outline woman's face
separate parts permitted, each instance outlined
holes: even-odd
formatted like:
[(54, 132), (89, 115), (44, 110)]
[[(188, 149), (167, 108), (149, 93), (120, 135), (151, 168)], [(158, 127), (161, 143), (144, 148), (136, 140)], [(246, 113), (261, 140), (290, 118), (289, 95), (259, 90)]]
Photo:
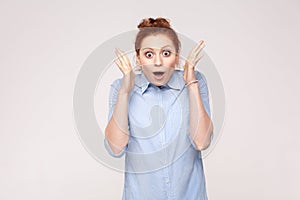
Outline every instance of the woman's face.
[(160, 86), (166, 84), (169, 80), (174, 72), (175, 66), (178, 62), (179, 55), (176, 54), (176, 50), (174, 45), (171, 39), (167, 36), (163, 34), (159, 34), (157, 35), (151, 35), (146, 37), (142, 40), (140, 49), (139, 54), (137, 57), (137, 61), (141, 68), (144, 74), (149, 81), (155, 85)]

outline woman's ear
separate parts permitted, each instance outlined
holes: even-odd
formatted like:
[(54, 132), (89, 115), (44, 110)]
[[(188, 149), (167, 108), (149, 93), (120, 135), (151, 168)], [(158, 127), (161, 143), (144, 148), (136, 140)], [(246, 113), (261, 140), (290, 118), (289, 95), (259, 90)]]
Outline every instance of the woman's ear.
[(140, 56), (138, 55), (136, 55), (136, 64), (140, 66), (141, 66)]
[(176, 57), (175, 60), (177, 67), (179, 64), (179, 53), (180, 52), (176, 53)]

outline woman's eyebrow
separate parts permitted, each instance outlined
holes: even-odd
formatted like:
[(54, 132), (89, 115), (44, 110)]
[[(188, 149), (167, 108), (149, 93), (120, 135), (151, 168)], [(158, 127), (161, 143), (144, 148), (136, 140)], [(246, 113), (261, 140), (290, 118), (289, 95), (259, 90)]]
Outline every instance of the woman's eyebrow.
[[(154, 50), (154, 49), (149, 47), (145, 47), (145, 48), (140, 49), (142, 50), (149, 49)], [(173, 48), (169, 45), (168, 45), (161, 47), (161, 49), (168, 47)]]

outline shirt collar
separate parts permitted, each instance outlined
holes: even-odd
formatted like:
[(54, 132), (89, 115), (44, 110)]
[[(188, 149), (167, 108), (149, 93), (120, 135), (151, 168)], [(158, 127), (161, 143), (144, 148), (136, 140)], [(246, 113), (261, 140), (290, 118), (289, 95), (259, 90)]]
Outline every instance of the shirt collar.
[[(164, 86), (171, 88), (171, 89), (180, 90), (185, 86), (185, 82), (183, 78), (183, 71), (175, 69), (170, 79), (166, 85)], [(135, 83), (140, 89), (139, 89), (142, 95), (145, 92), (151, 83), (146, 77), (142, 70), (141, 73), (139, 76), (136, 76)]]

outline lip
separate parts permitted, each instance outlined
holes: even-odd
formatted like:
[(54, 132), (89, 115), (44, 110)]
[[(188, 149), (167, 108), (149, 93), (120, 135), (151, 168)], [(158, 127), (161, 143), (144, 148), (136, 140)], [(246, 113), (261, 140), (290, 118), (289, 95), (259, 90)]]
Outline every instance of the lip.
[(161, 71), (157, 71), (157, 72), (161, 72), (164, 74), (160, 75), (156, 75), (154, 71), (153, 74), (155, 78), (155, 79), (160, 80), (164, 78), (165, 76), (165, 72)]

